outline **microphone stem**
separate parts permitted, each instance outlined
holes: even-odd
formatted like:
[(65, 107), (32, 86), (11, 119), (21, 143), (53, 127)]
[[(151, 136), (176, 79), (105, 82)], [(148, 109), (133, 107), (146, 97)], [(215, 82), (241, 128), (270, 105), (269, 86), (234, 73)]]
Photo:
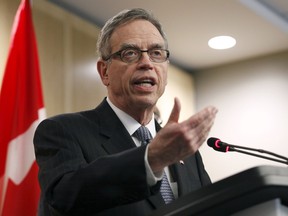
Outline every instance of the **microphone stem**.
[[(236, 149), (235, 146), (231, 146), (230, 144), (230, 148), (229, 151), (234, 151), (242, 153), (249, 155), (250, 155), (266, 159), (278, 162), (283, 163), (287, 165), (288, 165), (288, 160), (285, 161), (269, 157), (260, 155), (253, 153), (241, 150)], [(248, 147), (247, 149), (249, 149)]]
[(279, 155), (269, 151), (261, 149), (255, 149), (247, 147), (240, 146), (228, 144), (231, 148), (235, 148), (244, 149), (252, 151), (256, 151), (262, 153), (268, 154), (276, 157), (281, 158), (286, 161), (288, 161), (288, 158), (281, 155)]

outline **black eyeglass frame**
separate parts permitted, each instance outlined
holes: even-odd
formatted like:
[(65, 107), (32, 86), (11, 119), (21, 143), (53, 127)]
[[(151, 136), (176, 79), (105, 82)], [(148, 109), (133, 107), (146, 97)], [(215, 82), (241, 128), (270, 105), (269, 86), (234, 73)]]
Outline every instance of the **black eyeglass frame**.
[[(148, 55), (151, 62), (158, 63), (162, 63), (168, 60), (170, 55), (170, 53), (168, 49), (158, 48), (153, 48), (145, 50), (143, 50), (135, 48), (126, 48), (122, 49), (113, 53), (103, 60), (107, 61), (116, 56), (117, 56), (121, 59), (120, 60), (126, 63), (133, 63), (137, 62), (141, 59), (142, 55), (143, 52), (147, 52)], [(136, 59), (130, 62), (123, 59), (123, 52), (128, 51), (126, 50), (131, 50), (136, 51), (141, 54)], [(165, 51), (166, 53), (166, 58), (160, 61), (156, 61), (149, 55), (149, 51), (150, 52), (154, 50), (158, 50)]]

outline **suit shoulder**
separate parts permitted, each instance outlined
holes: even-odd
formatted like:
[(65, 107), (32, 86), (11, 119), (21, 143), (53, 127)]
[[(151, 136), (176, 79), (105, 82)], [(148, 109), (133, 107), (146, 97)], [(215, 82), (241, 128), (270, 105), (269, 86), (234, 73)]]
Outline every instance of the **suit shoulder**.
[(95, 109), (90, 109), (92, 110), (87, 110), (78, 112), (70, 113), (64, 113), (52, 116), (44, 120), (60, 121), (63, 122), (61, 121), (79, 120), (83, 118), (85, 119), (86, 118), (91, 115), (95, 115), (96, 114)]

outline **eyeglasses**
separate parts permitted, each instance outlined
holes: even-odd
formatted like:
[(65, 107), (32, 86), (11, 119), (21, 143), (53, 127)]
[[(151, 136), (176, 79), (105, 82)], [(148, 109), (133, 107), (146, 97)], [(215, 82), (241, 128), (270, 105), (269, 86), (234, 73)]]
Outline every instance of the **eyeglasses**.
[(106, 58), (106, 61), (114, 57), (118, 56), (123, 62), (128, 63), (134, 63), (139, 61), (142, 56), (143, 51), (144, 52), (148, 52), (147, 53), (149, 57), (150, 61), (157, 63), (162, 63), (166, 61), (169, 57), (170, 53), (169, 54), (169, 50), (158, 48), (154, 48), (146, 50), (142, 50), (135, 48), (127, 48), (120, 50), (112, 54)]

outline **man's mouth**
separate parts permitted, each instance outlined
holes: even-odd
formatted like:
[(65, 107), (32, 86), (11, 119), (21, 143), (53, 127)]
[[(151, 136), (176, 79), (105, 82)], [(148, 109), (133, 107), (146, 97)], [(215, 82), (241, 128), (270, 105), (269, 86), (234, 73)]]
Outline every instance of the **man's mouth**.
[(155, 81), (151, 79), (142, 79), (144, 80), (139, 80), (134, 83), (134, 84), (146, 87), (154, 86), (155, 85)]

